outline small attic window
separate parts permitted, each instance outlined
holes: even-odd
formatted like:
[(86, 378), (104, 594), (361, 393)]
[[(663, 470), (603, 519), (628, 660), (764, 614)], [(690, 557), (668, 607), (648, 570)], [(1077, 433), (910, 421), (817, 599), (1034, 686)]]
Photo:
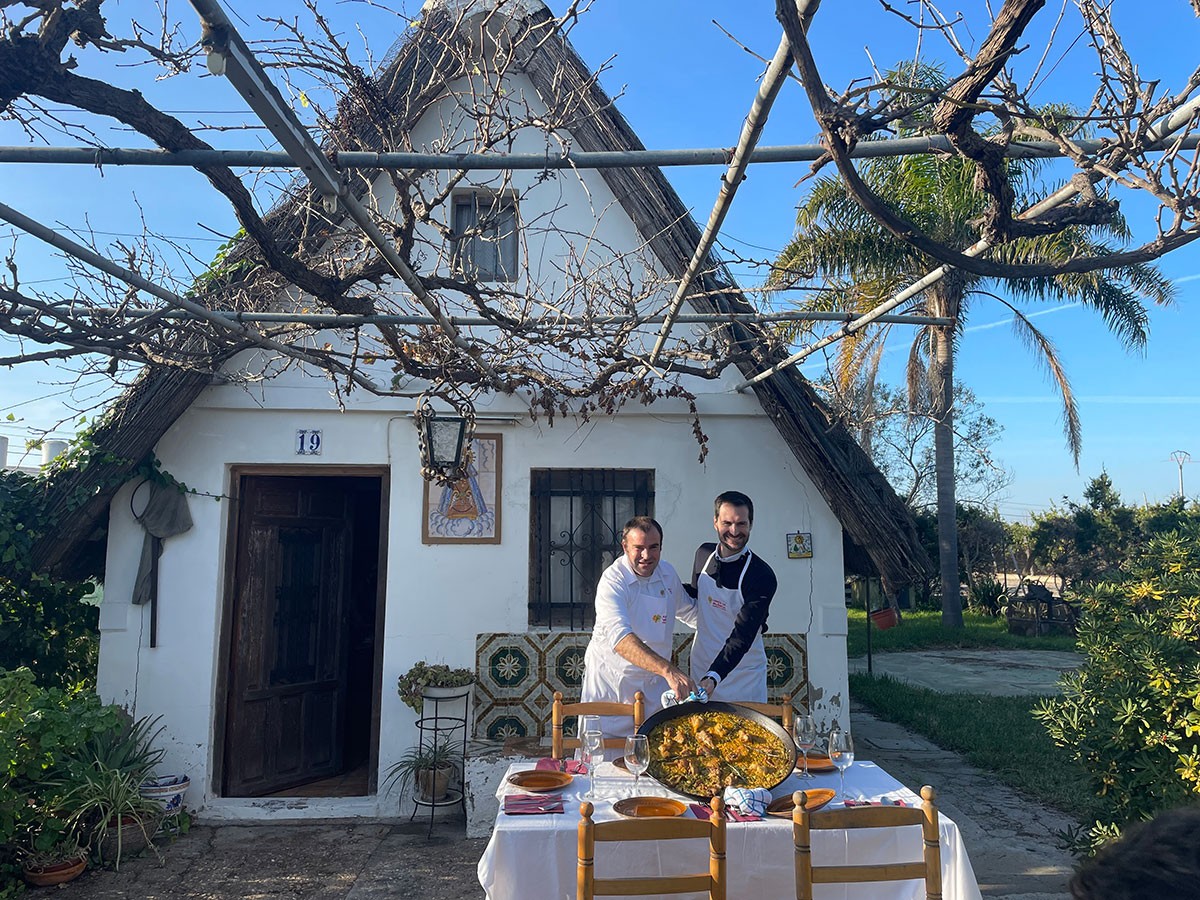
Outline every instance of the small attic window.
[(510, 196), (477, 191), (454, 194), (452, 202), (453, 218), (452, 266), (457, 274), (482, 281), (511, 282), (517, 280), (518, 232), (515, 199)]

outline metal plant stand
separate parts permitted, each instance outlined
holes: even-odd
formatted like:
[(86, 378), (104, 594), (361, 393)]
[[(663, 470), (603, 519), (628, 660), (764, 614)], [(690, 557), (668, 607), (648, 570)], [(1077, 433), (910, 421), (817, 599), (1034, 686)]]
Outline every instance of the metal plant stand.
[[(473, 685), (454, 687), (427, 688), (422, 695), (422, 716), (415, 722), (419, 730), (418, 745), (422, 751), (433, 751), (449, 746), (452, 758), (451, 762), (458, 784), (449, 788), (442, 799), (424, 799), (419, 785), (415, 786), (413, 811), (410, 822), (421, 808), (429, 808), (429, 825), (427, 836), (431, 835), (437, 809), (461, 805), (465, 817), (465, 760), (470, 700)], [(430, 796), (434, 794), (431, 783)]]

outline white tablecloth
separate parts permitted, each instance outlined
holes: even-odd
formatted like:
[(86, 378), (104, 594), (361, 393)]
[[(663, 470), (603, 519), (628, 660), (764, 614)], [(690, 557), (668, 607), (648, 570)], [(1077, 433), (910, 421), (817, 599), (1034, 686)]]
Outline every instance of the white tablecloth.
[[(564, 790), (564, 814), (506, 815), (502, 807), (490, 841), (478, 865), (478, 878), (490, 900), (571, 900), (576, 896), (577, 827), (581, 799), (590, 787), (590, 778), (579, 776)], [(791, 820), (768, 816), (763, 821), (727, 823), (728, 897), (732, 900), (781, 900), (795, 896), (794, 853)], [(704, 841), (598, 843), (594, 868), (597, 877), (669, 874), (708, 871), (707, 845)], [(856, 831), (813, 831), (812, 856), (818, 865), (920, 860), (922, 851), (921, 828), (913, 827)], [(980, 900), (979, 889), (956, 823), (939, 813), (944, 900)], [(901, 798), (913, 805), (919, 804), (919, 797), (871, 762), (856, 762), (846, 775), (847, 795), (863, 799)], [(923, 900), (924, 882), (910, 881), (845, 887), (817, 885), (815, 900)], [(633, 777), (609, 763), (600, 768), (594, 821), (620, 818), (612, 809), (613, 800), (632, 795)], [(772, 792), (776, 798), (810, 788), (838, 788), (838, 776), (834, 772), (806, 780), (793, 776)], [(639, 793), (673, 796), (645, 776)], [(507, 784), (507, 777), (496, 794), (522, 793)], [(531, 768), (526, 762), (512, 766), (510, 772)]]

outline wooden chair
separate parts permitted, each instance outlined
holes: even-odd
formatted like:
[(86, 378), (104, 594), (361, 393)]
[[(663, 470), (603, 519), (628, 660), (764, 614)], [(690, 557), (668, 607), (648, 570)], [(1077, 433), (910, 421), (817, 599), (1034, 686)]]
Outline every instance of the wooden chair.
[[(614, 702), (582, 702), (564, 705), (561, 691), (555, 691), (552, 712), (552, 754), (554, 759), (563, 759), (566, 751), (578, 748), (581, 744), (581, 734), (573, 738), (563, 736), (563, 720), (568, 716), (630, 716), (632, 724), (631, 734), (636, 732), (645, 719), (645, 705), (644, 696), (641, 691), (636, 692), (632, 705)], [(604, 748), (609, 749), (624, 749), (625, 737), (604, 739)]]
[[(714, 797), (711, 804), (712, 814), (709, 820), (686, 818), (634, 818), (596, 823), (592, 821), (593, 804), (585, 801), (582, 805), (578, 831), (577, 900), (592, 900), (596, 896), (635, 896), (689, 893), (707, 891), (710, 900), (726, 900), (726, 826), (724, 816), (724, 803), (720, 797)], [(707, 838), (710, 844), (708, 873), (613, 878), (599, 879), (594, 875), (594, 854), (596, 841), (652, 841)]]
[[(793, 827), (797, 893), (798, 900), (813, 900), (813, 884), (858, 884), (923, 879), (927, 900), (940, 900), (942, 893), (938, 812), (934, 802), (936, 792), (929, 785), (920, 789), (923, 800), (920, 809), (894, 806), (868, 806), (821, 811), (810, 813), (803, 810), (803, 792), (794, 793)], [(923, 861), (864, 865), (848, 865), (814, 866), (811, 859), (810, 830), (885, 828), (921, 825), (924, 844)]]
[(778, 704), (738, 701), (737, 704), (759, 712), (780, 722), (789, 735), (793, 734), (795, 712), (790, 694), (784, 694)]

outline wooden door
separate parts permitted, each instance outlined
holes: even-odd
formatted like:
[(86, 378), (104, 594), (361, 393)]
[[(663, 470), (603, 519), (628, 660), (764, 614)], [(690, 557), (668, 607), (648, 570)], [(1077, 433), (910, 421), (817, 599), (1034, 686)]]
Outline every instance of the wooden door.
[(258, 796), (341, 773), (347, 677), (346, 609), (353, 524), (352, 501), (337, 478), (243, 476), (238, 521), (224, 749), (224, 796)]

